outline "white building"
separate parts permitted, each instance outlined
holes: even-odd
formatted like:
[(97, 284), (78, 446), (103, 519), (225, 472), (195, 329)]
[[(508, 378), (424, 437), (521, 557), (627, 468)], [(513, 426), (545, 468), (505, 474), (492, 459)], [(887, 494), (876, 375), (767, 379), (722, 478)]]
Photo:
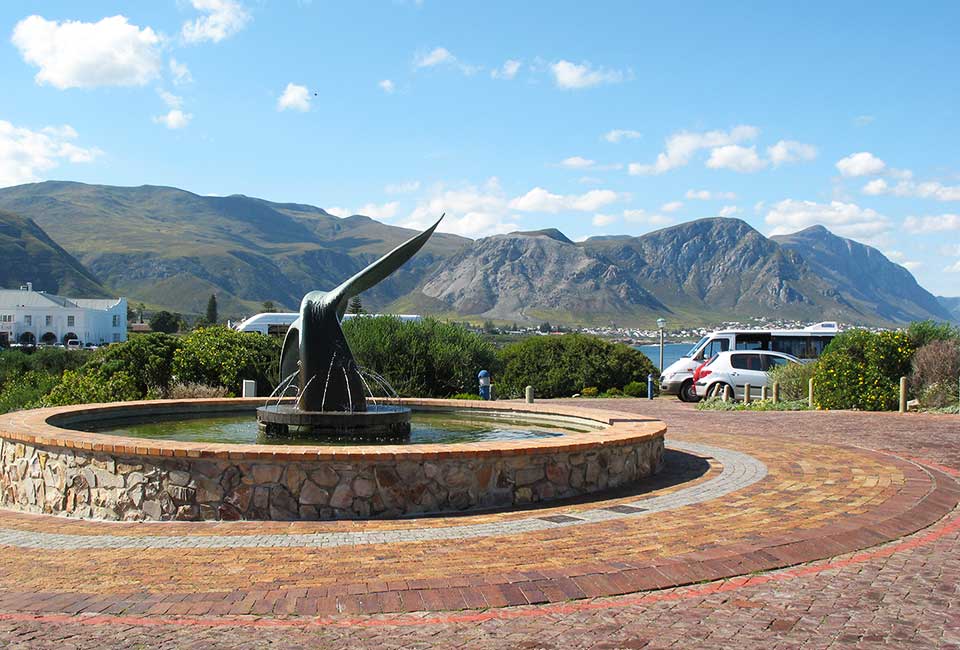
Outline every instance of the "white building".
[(76, 338), (81, 344), (99, 344), (127, 341), (127, 304), (125, 298), (109, 299), (73, 299), (34, 290), (29, 282), (28, 285), (17, 290), (0, 290), (0, 346), (15, 344), (31, 345), (42, 344), (63, 344)]

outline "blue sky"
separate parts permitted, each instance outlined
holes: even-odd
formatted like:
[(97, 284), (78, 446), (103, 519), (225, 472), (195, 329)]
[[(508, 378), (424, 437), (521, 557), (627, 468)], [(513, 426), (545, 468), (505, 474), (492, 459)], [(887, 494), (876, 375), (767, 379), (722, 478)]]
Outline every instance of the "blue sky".
[(171, 185), (206, 195), (240, 193), (275, 200), (313, 203), (339, 214), (360, 212), (399, 225), (422, 226), (446, 210), (445, 230), (476, 237), (519, 229), (558, 227), (575, 240), (601, 234), (638, 234), (698, 217), (741, 217), (765, 234), (791, 232), (816, 223), (876, 247), (913, 271), (923, 286), (941, 295), (960, 295), (960, 39), (956, 39), (960, 3), (726, 3), (524, 2), (233, 0), (158, 0), (143, 2), (5, 0), (0, 6), (2, 93), (0, 101), (0, 187), (50, 178), (121, 185)]

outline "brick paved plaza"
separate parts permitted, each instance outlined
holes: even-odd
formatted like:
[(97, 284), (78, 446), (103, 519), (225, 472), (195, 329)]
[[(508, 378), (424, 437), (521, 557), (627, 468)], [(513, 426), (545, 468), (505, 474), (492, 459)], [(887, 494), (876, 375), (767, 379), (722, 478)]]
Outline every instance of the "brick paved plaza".
[(512, 512), (387, 521), (114, 523), (0, 512), (0, 648), (247, 648), (251, 647), (682, 648), (960, 647), (959, 549), (960, 420), (955, 416), (812, 412), (795, 413), (701, 412), (674, 400), (620, 400), (602, 405), (660, 419), (668, 424), (666, 467), (654, 480), (601, 497)]

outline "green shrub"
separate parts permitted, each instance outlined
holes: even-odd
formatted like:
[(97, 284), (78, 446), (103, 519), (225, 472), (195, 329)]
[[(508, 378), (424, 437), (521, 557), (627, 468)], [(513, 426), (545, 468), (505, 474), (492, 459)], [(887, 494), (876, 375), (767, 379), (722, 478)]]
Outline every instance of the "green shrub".
[(779, 384), (780, 388), (779, 398), (784, 401), (801, 400), (808, 398), (809, 381), (815, 374), (817, 370), (817, 362), (799, 364), (791, 363), (776, 367), (769, 371), (769, 383), (770, 387), (775, 382)]
[(960, 329), (947, 323), (940, 323), (930, 320), (912, 322), (907, 329), (907, 335), (913, 348), (918, 349), (935, 341), (947, 341), (951, 340), (956, 341), (960, 340)]
[(647, 382), (633, 381), (626, 384), (623, 388), (623, 394), (629, 397), (648, 397)]
[(0, 390), (4, 387), (8, 381), (15, 378), (19, 381), (20, 377), (31, 371), (37, 371), (58, 378), (64, 371), (79, 368), (89, 359), (92, 353), (85, 350), (69, 350), (51, 347), (38, 349), (31, 353), (26, 353), (20, 350), (6, 350), (0, 351)]
[(53, 406), (86, 403), (101, 403), (142, 399), (143, 395), (139, 390), (135, 378), (123, 370), (104, 375), (97, 372), (85, 372), (81, 369), (76, 371), (66, 371), (60, 381), (43, 400), (44, 405)]
[(604, 397), (610, 398), (623, 397), (623, 392), (619, 388), (613, 387), (604, 392), (601, 396)]
[[(358, 364), (384, 377), (401, 396), (414, 397), (445, 397), (473, 391), (478, 386), (477, 373), (484, 368), (496, 376), (496, 356), (493, 346), (479, 335), (459, 325), (451, 324), (428, 318), (418, 321), (403, 321), (394, 317), (364, 317), (352, 318), (343, 324), (344, 331)], [(502, 394), (500, 384), (496, 387), (498, 394)]]
[(819, 407), (832, 409), (891, 410), (897, 408), (899, 395), (899, 378), (909, 374), (913, 349), (908, 335), (903, 332), (884, 332), (874, 333), (864, 330), (851, 330), (837, 335), (820, 357), (814, 376), (814, 390), (815, 402)]
[(0, 414), (42, 405), (42, 398), (60, 381), (60, 375), (37, 370), (31, 370), (18, 376), (15, 381), (10, 381), (4, 385), (0, 393)]
[(625, 345), (611, 343), (595, 337), (579, 334), (568, 334), (561, 336), (534, 336), (507, 346), (499, 351), (501, 370), (497, 385), (500, 395), (507, 397), (520, 397), (526, 385), (532, 385), (540, 398), (551, 398), (569, 396), (578, 392), (586, 396), (585, 387), (596, 387), (602, 390), (623, 386), (632, 381), (646, 381), (648, 373), (657, 374), (651, 361), (642, 353)]
[(952, 340), (935, 340), (915, 351), (911, 365), (910, 386), (924, 407), (942, 407), (957, 401), (958, 381), (960, 374), (960, 341)]
[(459, 393), (452, 396), (451, 399), (466, 400), (482, 400), (479, 394), (469, 393)]
[(581, 392), (581, 397), (597, 397), (599, 394), (599, 389), (596, 387), (585, 387)]
[(163, 333), (150, 333), (131, 338), (125, 343), (111, 345), (97, 352), (82, 369), (83, 374), (97, 374), (106, 379), (119, 372), (126, 373), (134, 383), (140, 399), (151, 393), (162, 391), (171, 382), (173, 359), (176, 351), (180, 345), (180, 339)]
[(173, 355), (172, 373), (178, 382), (223, 387), (232, 394), (240, 394), (243, 380), (256, 380), (258, 394), (267, 395), (278, 385), (279, 358), (281, 342), (278, 338), (251, 333), (242, 333), (219, 325), (196, 330), (184, 337)]
[(725, 402), (720, 398), (710, 398), (704, 399), (697, 403), (696, 408), (699, 410), (722, 411), (789, 411), (808, 410), (809, 406), (806, 400), (781, 401), (773, 404), (772, 400), (756, 400), (747, 405), (742, 402)]

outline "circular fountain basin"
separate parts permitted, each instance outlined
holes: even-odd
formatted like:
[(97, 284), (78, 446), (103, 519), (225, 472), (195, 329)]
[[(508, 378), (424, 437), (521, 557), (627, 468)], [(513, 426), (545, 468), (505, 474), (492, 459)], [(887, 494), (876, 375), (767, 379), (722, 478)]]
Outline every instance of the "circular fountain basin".
[(310, 444), (240, 444), (138, 438), (88, 431), (119, 427), (131, 421), (167, 422), (203, 416), (246, 415), (253, 421), (260, 398), (150, 401), (37, 409), (0, 416), (0, 505), (17, 510), (105, 520), (294, 520), (387, 518), (517, 507), (589, 494), (632, 483), (656, 472), (661, 463), (665, 425), (656, 420), (605, 410), (552, 405), (448, 400), (398, 400), (397, 405), (418, 413), (450, 413), (460, 417), (504, 417), (561, 432), (557, 435), (443, 444), (318, 445)]
[(279, 404), (258, 407), (256, 413), (259, 426), (264, 435), (282, 438), (313, 438), (320, 444), (326, 439), (338, 440), (381, 441), (401, 440), (410, 436), (410, 429), (411, 408), (393, 405), (370, 404), (365, 411), (340, 412), (334, 411), (307, 411), (299, 409), (293, 404)]

